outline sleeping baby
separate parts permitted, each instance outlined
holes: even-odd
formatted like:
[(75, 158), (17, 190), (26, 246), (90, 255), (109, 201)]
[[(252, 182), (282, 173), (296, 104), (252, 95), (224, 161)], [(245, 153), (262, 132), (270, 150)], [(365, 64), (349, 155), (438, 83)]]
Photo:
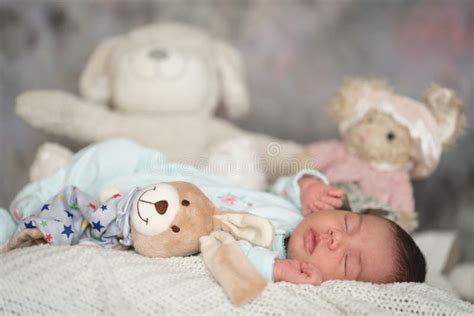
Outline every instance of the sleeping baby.
[[(143, 188), (152, 183), (183, 181), (196, 185), (218, 209), (230, 212), (244, 212), (268, 219), (275, 228), (271, 247), (256, 246), (245, 240), (238, 241), (240, 249), (262, 277), (268, 281), (285, 281), (293, 283), (319, 284), (327, 280), (357, 280), (378, 283), (401, 282), (423, 282), (426, 271), (424, 257), (410, 236), (396, 224), (380, 216), (336, 210), (342, 206), (343, 193), (329, 185), (324, 175), (315, 170), (303, 170), (293, 176), (280, 178), (269, 192), (252, 191), (231, 185), (224, 179), (186, 165), (171, 162), (160, 152), (123, 139), (114, 139), (86, 147), (75, 155), (71, 163), (48, 178), (29, 184), (18, 193), (11, 205), (9, 214), (5, 212), (0, 214), (0, 232), (10, 232), (2, 240), (8, 239), (15, 230), (27, 229), (44, 209), (46, 202), (63, 190), (74, 188), (98, 201), (101, 194), (119, 194), (126, 205), (127, 197), (131, 197)], [(56, 244), (52, 239), (59, 238), (62, 244), (74, 244), (80, 242), (83, 229), (78, 225), (71, 225), (66, 228), (58, 227), (57, 236), (44, 236), (45, 242)], [(122, 225), (113, 229), (124, 236), (128, 236), (129, 225)], [(104, 244), (105, 236), (96, 233), (90, 241)], [(90, 230), (100, 232), (104, 223), (94, 221)], [(126, 246), (133, 246), (133, 240), (126, 238), (118, 241)], [(171, 226), (172, 232), (178, 234), (181, 230)]]
[(410, 235), (393, 222), (377, 215), (363, 214), (333, 210), (342, 206), (342, 192), (327, 185), (315, 178), (304, 176), (298, 183), (300, 190), (300, 198), (303, 209), (304, 218), (292, 233), (286, 244), (288, 259), (276, 259), (273, 268), (273, 280), (278, 281), (282, 280), (294, 283), (305, 283), (318, 284), (327, 280), (357, 280), (378, 283), (405, 282), (424, 282), (426, 271), (426, 265), (424, 257)]

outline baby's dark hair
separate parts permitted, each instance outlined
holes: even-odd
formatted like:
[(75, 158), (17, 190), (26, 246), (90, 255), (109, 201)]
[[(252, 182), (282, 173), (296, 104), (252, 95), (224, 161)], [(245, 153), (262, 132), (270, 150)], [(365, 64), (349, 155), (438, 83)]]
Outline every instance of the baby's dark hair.
[(393, 276), (393, 282), (417, 282), (421, 283), (425, 281), (426, 271), (426, 262), (423, 254), (410, 235), (396, 223), (387, 219), (391, 226), (394, 237), (395, 244), (394, 248), (395, 254), (395, 263), (396, 269)]

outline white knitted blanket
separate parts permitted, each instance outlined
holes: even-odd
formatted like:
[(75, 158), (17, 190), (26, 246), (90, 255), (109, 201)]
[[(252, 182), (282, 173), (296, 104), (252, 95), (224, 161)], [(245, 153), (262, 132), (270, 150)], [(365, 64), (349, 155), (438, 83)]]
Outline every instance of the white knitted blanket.
[(349, 281), (329, 281), (317, 287), (306, 285), (295, 285), (283, 282), (268, 285), (260, 297), (241, 307), (235, 307), (229, 303), (223, 291), (215, 282), (208, 272), (200, 256), (164, 259), (158, 258), (147, 258), (130, 251), (124, 252), (77, 246), (54, 247), (43, 245), (20, 249), (0, 255), (0, 315), (20, 314), (25, 315), (38, 314), (53, 315), (57, 314), (106, 315), (152, 315), (175, 314), (190, 315), (203, 314), (210, 315), (237, 314), (268, 315), (272, 314), (287, 315), (297, 314), (320, 315), (348, 314), (353, 315), (371, 314), (462, 315), (474, 315), (474, 305), (457, 299), (442, 291), (424, 284), (408, 284), (378, 285)]

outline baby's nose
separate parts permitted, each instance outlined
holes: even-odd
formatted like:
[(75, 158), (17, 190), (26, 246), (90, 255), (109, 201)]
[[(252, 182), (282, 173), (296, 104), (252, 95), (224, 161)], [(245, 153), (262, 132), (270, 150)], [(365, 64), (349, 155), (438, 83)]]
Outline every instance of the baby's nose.
[(325, 240), (330, 250), (336, 250), (340, 245), (342, 241), (343, 237), (341, 232), (337, 230), (333, 229), (330, 229), (327, 234), (322, 235), (320, 239)]

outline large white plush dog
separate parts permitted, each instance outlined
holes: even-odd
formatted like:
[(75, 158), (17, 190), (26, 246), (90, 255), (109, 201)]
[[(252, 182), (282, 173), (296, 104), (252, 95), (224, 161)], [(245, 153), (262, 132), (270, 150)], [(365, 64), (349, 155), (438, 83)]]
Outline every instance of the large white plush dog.
[[(269, 179), (294, 171), (293, 160), (302, 150), (300, 145), (245, 131), (225, 120), (213, 116), (220, 105), (227, 116), (236, 117), (248, 112), (249, 100), (244, 75), (244, 68), (240, 54), (231, 46), (194, 27), (177, 24), (157, 24), (138, 29), (126, 34), (113, 37), (100, 44), (92, 55), (80, 79), (81, 98), (62, 91), (31, 91), (24, 93), (17, 98), (17, 114), (32, 126), (47, 132), (68, 137), (85, 144), (106, 139), (113, 136), (124, 136), (145, 145), (158, 148), (174, 160), (189, 163), (199, 167), (207, 166), (209, 150), (225, 142), (228, 148), (233, 146), (229, 141), (243, 136), (255, 144), (262, 161), (256, 162)], [(43, 170), (55, 170), (56, 153), (64, 153), (56, 148), (47, 154), (47, 162), (35, 163), (33, 172), (36, 178), (45, 175)]]

